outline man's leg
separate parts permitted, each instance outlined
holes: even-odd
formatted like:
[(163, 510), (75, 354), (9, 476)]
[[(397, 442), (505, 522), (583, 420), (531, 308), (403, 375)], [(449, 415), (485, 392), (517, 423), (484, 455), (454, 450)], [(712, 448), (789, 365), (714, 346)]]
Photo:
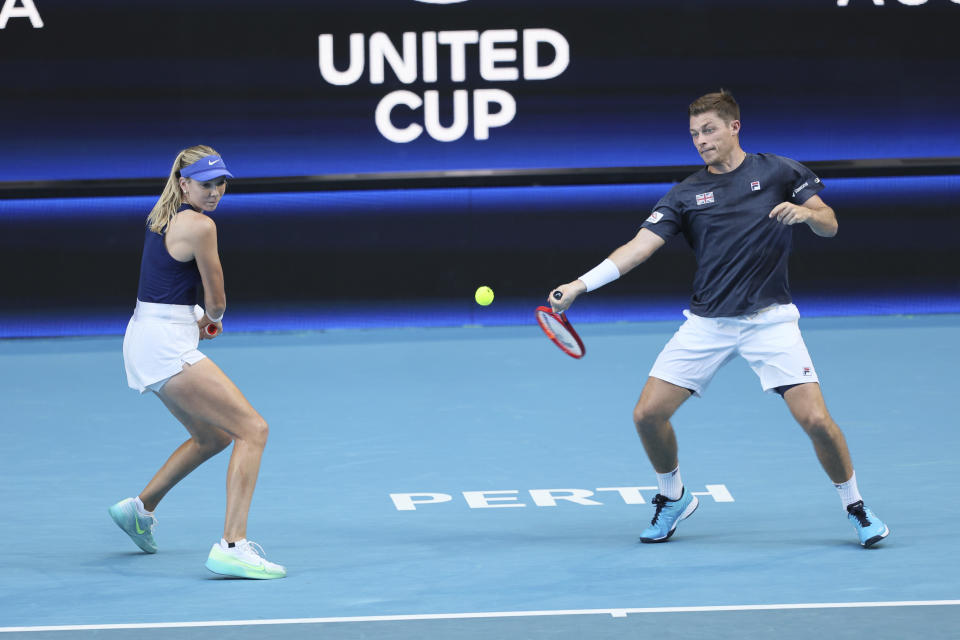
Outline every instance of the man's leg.
[(888, 527), (866, 507), (860, 497), (852, 463), (844, 435), (828, 412), (818, 383), (806, 383), (794, 386), (784, 391), (783, 396), (794, 417), (811, 439), (819, 461), (841, 495), (849, 519), (856, 529), (862, 546), (869, 547), (889, 535)]
[(828, 411), (818, 383), (807, 383), (794, 386), (784, 392), (783, 397), (794, 417), (810, 438), (823, 469), (835, 484), (840, 484), (849, 480), (853, 473), (853, 466), (844, 435), (840, 428), (833, 420)]
[(651, 463), (657, 473), (668, 473), (678, 467), (678, 447), (676, 437), (670, 419), (677, 410), (692, 394), (690, 390), (654, 377), (649, 377), (634, 409), (633, 416), (636, 429)]
[(672, 536), (678, 523), (693, 513), (699, 504), (697, 498), (684, 489), (679, 475), (678, 448), (676, 437), (669, 419), (692, 394), (691, 390), (650, 376), (634, 409), (634, 422), (648, 457), (658, 476), (659, 492), (653, 500), (656, 510), (650, 525), (641, 533), (640, 540), (646, 543), (665, 542)]

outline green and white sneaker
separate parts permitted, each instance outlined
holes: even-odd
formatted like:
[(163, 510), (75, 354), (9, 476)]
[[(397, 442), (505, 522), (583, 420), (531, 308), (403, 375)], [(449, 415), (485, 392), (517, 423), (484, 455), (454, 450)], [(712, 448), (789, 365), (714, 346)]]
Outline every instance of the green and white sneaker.
[(221, 575), (243, 578), (256, 579), (271, 579), (282, 578), (286, 576), (286, 571), (284, 567), (266, 560), (262, 547), (256, 543), (243, 539), (236, 542), (232, 547), (222, 538), (220, 542), (213, 545), (205, 564), (206, 568), (212, 572)]
[(111, 506), (108, 511), (113, 520), (133, 541), (143, 551), (150, 554), (157, 553), (158, 547), (152, 535), (158, 524), (158, 520), (153, 514), (139, 511), (134, 498), (128, 498)]

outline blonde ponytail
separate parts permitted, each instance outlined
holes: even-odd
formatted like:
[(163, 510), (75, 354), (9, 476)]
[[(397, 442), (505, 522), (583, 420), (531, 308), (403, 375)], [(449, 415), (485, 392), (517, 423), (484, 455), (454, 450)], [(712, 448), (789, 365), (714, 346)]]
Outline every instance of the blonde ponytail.
[(179, 182), (181, 169), (190, 165), (202, 158), (213, 155), (218, 155), (216, 151), (207, 145), (196, 145), (183, 150), (178, 154), (172, 166), (171, 171), (163, 191), (147, 218), (147, 224), (151, 231), (161, 234), (165, 232), (172, 218), (180, 209), (183, 194)]

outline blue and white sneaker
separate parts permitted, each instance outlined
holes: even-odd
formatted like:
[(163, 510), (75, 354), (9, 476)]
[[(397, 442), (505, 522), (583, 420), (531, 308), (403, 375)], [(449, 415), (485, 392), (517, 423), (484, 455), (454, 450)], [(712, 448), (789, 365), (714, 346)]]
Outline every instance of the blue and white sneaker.
[(684, 488), (680, 498), (676, 500), (670, 500), (658, 493), (652, 501), (656, 508), (655, 514), (650, 525), (641, 533), (640, 541), (644, 543), (651, 543), (666, 542), (673, 534), (679, 522), (693, 514), (699, 504), (698, 498), (685, 490)]
[(889, 533), (889, 529), (869, 508), (865, 507), (863, 501), (861, 500), (847, 506), (848, 518), (852, 523), (857, 531), (861, 546), (868, 548), (885, 538)]
[(133, 541), (143, 551), (150, 554), (157, 553), (158, 547), (153, 536), (153, 532), (159, 522), (154, 515), (141, 513), (138, 509), (133, 498), (127, 498), (110, 507), (108, 511), (113, 520)]

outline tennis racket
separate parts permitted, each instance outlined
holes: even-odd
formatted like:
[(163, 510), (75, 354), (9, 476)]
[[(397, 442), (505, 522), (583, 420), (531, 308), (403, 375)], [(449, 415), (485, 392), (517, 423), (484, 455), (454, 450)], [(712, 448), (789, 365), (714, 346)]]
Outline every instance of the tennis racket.
[[(210, 323), (212, 324), (205, 325), (203, 329), (208, 336), (213, 337), (219, 333), (219, 328), (216, 324)], [(193, 309), (193, 314), (198, 324), (203, 317), (205, 313), (202, 307), (195, 305)]]
[[(568, 355), (576, 359), (582, 358), (585, 354), (585, 348), (581, 339), (566, 316), (561, 312), (556, 312), (546, 306), (538, 306), (535, 312), (538, 324), (549, 339)], [(561, 292), (557, 291), (552, 295), (558, 300), (563, 297)]]

